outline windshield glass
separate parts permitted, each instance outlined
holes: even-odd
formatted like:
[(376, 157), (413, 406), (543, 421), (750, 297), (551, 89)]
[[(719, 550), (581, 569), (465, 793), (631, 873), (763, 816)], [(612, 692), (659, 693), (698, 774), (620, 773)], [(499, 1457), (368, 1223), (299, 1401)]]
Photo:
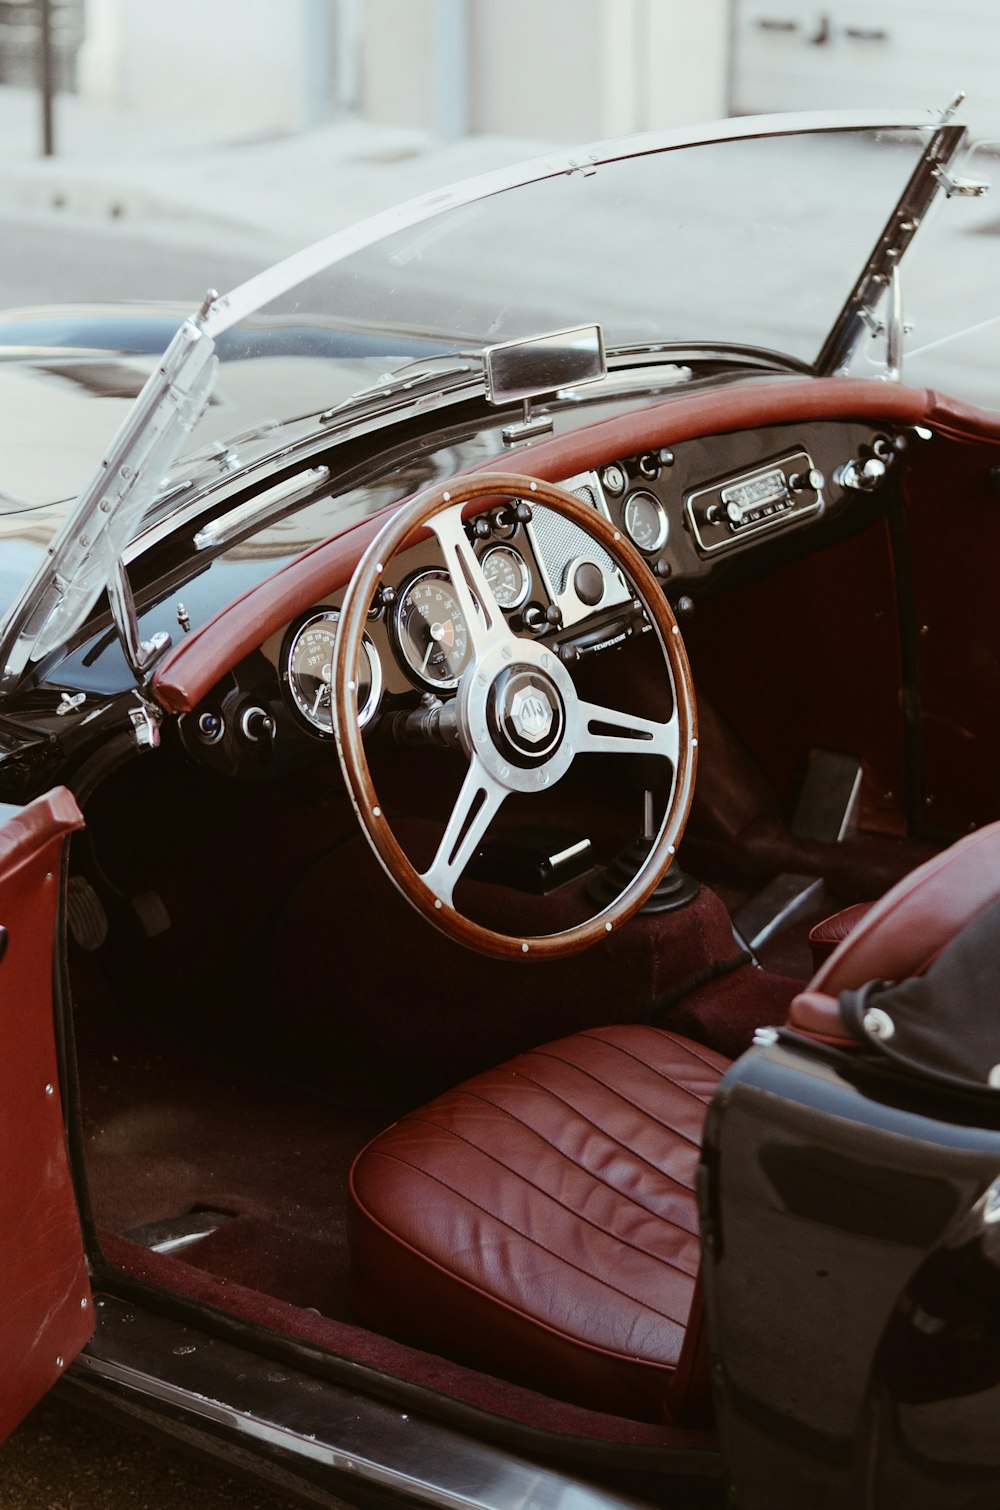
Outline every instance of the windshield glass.
[[(268, 414), (327, 409), (422, 353), (479, 353), (485, 345), (578, 325), (600, 323), (609, 352), (635, 345), (749, 345), (767, 348), (807, 364), (813, 361), (929, 138), (927, 130), (857, 129), (712, 141), (595, 163), (581, 156), (578, 167), (439, 210), (369, 241), (350, 232), (315, 249), (321, 270), (298, 281), (301, 259), (294, 259), (231, 294), (205, 327), (221, 334), (222, 385), (244, 404), (259, 381), (254, 366), (266, 361), (275, 375)], [(205, 416), (213, 431), (222, 416)]]

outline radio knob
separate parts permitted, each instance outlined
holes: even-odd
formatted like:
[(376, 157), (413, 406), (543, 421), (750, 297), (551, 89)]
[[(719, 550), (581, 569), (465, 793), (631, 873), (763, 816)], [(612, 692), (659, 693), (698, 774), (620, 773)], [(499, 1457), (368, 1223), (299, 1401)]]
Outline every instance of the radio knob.
[(792, 492), (797, 493), (808, 491), (819, 493), (825, 485), (825, 476), (819, 469), (811, 468), (807, 471), (792, 474), (789, 478), (789, 486)]

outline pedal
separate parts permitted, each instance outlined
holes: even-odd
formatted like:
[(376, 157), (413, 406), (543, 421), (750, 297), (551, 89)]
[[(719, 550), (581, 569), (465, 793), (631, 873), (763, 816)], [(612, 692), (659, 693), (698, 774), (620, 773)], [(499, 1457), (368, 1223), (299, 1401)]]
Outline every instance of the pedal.
[(808, 769), (799, 797), (791, 827), (792, 836), (802, 839), (834, 843), (840, 842), (857, 831), (861, 797), (862, 767), (857, 757), (840, 752), (815, 749), (810, 752)]
[(93, 952), (101, 948), (107, 938), (109, 927), (107, 914), (97, 892), (85, 876), (70, 876), (67, 887), (66, 906), (67, 925), (74, 942), (84, 951)]
[(824, 893), (824, 881), (819, 877), (784, 873), (776, 877), (740, 909), (732, 920), (737, 934), (754, 954), (770, 940), (799, 920), (822, 906)]
[(147, 937), (151, 939), (167, 932), (171, 926), (170, 914), (161, 896), (156, 891), (147, 891), (131, 898), (131, 906)]

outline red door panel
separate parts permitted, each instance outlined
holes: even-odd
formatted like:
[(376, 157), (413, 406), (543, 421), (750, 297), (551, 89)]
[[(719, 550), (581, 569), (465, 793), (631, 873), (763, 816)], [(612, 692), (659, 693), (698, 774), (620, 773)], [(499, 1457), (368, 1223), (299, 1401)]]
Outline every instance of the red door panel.
[(70, 833), (83, 823), (72, 794), (58, 787), (25, 808), (15, 810), (0, 827), (0, 924), (7, 934), (0, 966), (0, 1267), (3, 1301), (0, 1311), (0, 1440), (4, 1439), (60, 1375), (93, 1332), (93, 1311), (75, 1199), (70, 1177), (57, 1070), (53, 1013), (53, 984), (62, 851)]

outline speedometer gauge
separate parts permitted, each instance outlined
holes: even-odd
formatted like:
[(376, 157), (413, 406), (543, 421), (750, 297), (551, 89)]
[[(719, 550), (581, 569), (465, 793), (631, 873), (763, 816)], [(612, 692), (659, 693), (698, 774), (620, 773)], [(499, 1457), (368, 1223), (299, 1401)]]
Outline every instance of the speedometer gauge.
[(468, 628), (448, 572), (430, 569), (415, 576), (398, 598), (393, 622), (394, 636), (401, 659), (416, 681), (432, 690), (453, 689), (466, 665), (470, 650)]
[[(285, 683), (293, 705), (311, 727), (324, 736), (333, 735), (331, 697), (334, 646), (339, 613), (335, 610), (325, 610), (312, 616), (299, 626), (289, 643), (283, 659)], [(367, 724), (378, 705), (382, 689), (382, 672), (377, 652), (369, 636), (364, 634), (360, 653), (357, 696), (360, 726)]]
[(643, 490), (633, 492), (625, 502), (623, 513), (625, 528), (633, 542), (644, 552), (649, 553), (660, 550), (666, 543), (669, 530), (669, 518), (663, 505), (653, 493)]
[(481, 560), (484, 575), (500, 607), (507, 611), (518, 608), (526, 600), (530, 587), (530, 578), (527, 566), (519, 551), (508, 545), (497, 545), (485, 552)]

